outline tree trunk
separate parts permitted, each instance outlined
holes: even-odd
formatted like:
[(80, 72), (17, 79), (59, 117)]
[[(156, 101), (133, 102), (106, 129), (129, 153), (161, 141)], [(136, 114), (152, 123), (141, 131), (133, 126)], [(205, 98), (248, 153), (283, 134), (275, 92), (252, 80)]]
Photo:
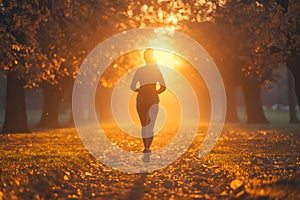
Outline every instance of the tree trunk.
[(72, 109), (73, 100), (72, 96), (73, 92), (73, 87), (71, 91), (69, 94), (70, 95), (68, 99), (68, 102), (70, 106), (70, 117), (68, 121), (68, 125), (72, 127), (76, 126), (75, 125), (73, 114), (73, 107)]
[(17, 78), (16, 74), (12, 72), (8, 74), (7, 79), (7, 87), (6, 100), (5, 115), (5, 119), (4, 124), (2, 130), (3, 133), (26, 133), (30, 132), (30, 130), (28, 126), (26, 108), (25, 97), (24, 82), (21, 80)]
[(294, 84), (295, 92), (298, 100), (298, 104), (300, 107), (300, 53), (293, 53), (289, 58), (287, 63), (287, 67), (290, 69), (294, 76)]
[(300, 107), (300, 69), (297, 75), (294, 75), (295, 90), (296, 95), (298, 100), (298, 104)]
[(245, 99), (246, 108), (247, 114), (247, 123), (251, 124), (252, 123), (269, 123), (269, 122), (266, 118), (264, 112), (262, 108), (261, 99), (260, 87), (257, 81), (255, 80), (244, 79), (243, 81), (242, 79), (242, 87)]
[(42, 115), (39, 123), (38, 126), (42, 128), (58, 128), (59, 126), (59, 118), (58, 120), (59, 114), (59, 107), (61, 100), (62, 95), (61, 90), (60, 90), (58, 85), (54, 85), (46, 84), (42, 86), (44, 99), (44, 102)]
[(63, 90), (63, 94), (65, 98), (65, 101), (68, 103), (70, 111), (70, 117), (68, 121), (68, 124), (66, 125), (73, 127), (75, 126), (73, 115), (72, 103), (73, 99), (72, 100), (73, 91), (74, 79), (72, 78), (70, 78), (66, 80), (62, 83), (64, 87)]
[(294, 80), (295, 92), (298, 99), (298, 104), (300, 107), (300, 53), (294, 52), (293, 52), (291, 56), (289, 58), (287, 63), (287, 67), (290, 69), (294, 76)]
[(236, 94), (236, 87), (234, 86), (229, 86), (231, 87), (226, 87), (227, 99), (227, 106), (226, 119), (226, 123), (238, 123), (239, 121), (237, 113), (237, 109)]
[(289, 115), (290, 117), (289, 122), (292, 123), (298, 123), (297, 115), (295, 107), (297, 103), (295, 98), (295, 94), (294, 79), (292, 72), (288, 69), (287, 71), (288, 83), (288, 91), (289, 109)]

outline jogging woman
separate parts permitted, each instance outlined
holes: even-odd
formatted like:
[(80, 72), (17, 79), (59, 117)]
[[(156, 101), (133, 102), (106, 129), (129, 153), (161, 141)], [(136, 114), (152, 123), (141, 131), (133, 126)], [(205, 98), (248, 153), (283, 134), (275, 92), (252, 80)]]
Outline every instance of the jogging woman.
[[(154, 134), (153, 130), (157, 116), (158, 112), (158, 107), (159, 99), (158, 94), (160, 94), (166, 90), (165, 82), (159, 68), (158, 68), (153, 49), (147, 48), (143, 53), (143, 58), (146, 64), (146, 65), (140, 68), (135, 72), (131, 85), (132, 90), (138, 93), (136, 101), (136, 106), (139, 117), (142, 127), (142, 135), (144, 147), (143, 153), (151, 153), (150, 149), (153, 139)], [(156, 89), (157, 84), (159, 84), (159, 90)]]

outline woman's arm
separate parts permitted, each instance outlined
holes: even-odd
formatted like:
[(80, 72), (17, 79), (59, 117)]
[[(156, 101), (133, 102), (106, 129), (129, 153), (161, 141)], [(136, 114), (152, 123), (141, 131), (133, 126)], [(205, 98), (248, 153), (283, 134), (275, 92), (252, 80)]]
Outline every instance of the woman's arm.
[(158, 82), (160, 86), (159, 91), (158, 89), (157, 93), (160, 94), (166, 90), (166, 85), (163, 77), (160, 71), (159, 72), (159, 77)]
[(160, 83), (160, 87), (158, 91), (157, 89), (157, 93), (160, 94), (166, 90), (166, 86), (161, 84)]
[(135, 91), (133, 92), (138, 92), (139, 90), (140, 89), (136, 87), (137, 83), (138, 82), (136, 73), (135, 73), (133, 78), (132, 81), (130, 88), (131, 86), (131, 90)]

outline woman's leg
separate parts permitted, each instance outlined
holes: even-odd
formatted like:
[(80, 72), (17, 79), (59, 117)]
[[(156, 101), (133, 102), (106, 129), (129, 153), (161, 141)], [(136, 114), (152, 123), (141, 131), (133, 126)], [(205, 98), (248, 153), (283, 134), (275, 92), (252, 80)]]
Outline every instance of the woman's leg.
[(141, 124), (142, 128), (141, 133), (144, 146), (145, 150), (147, 146), (147, 139), (145, 135), (146, 135), (146, 131), (144, 127), (148, 125), (147, 124), (149, 120), (147, 119), (148, 113), (147, 115), (148, 111), (148, 108), (146, 104), (145, 106), (145, 103), (139, 98), (137, 98), (137, 102), (136, 106), (138, 114)]
[(154, 135), (154, 130), (155, 123), (157, 116), (159, 107), (158, 104), (153, 104), (148, 111), (147, 116), (148, 114), (149, 123), (144, 127), (142, 128), (145, 128), (145, 134), (146, 138), (145, 145), (146, 148), (149, 149), (152, 143)]
[(141, 102), (137, 102), (137, 109), (139, 117), (141, 122), (142, 128), (142, 136), (143, 142), (145, 149), (149, 149), (152, 143), (154, 134), (153, 130), (157, 116), (158, 112), (158, 104), (146, 105)]

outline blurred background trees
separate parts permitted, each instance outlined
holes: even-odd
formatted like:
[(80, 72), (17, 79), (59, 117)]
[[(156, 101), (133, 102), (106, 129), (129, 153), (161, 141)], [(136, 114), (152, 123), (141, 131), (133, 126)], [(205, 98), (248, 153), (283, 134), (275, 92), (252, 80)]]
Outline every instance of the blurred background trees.
[[(43, 106), (39, 126), (45, 128), (54, 128), (59, 127), (59, 113), (62, 103), (71, 106), (72, 88), (76, 73), (85, 56), (100, 42), (116, 33), (133, 28), (152, 27), (163, 27), (185, 33), (199, 42), (212, 56), (224, 78), (227, 95), (228, 110), (227, 115), (227, 122), (238, 122), (237, 97), (238, 87), (242, 88), (247, 116), (247, 123), (267, 123), (261, 103), (261, 88), (267, 88), (275, 82), (277, 77), (283, 75), (278, 73), (281, 66), (287, 63), (295, 77), (295, 89), (299, 98), (299, 49), (299, 2), (279, 0), (275, 1), (261, 0), (257, 1), (209, 0), (145, 0), (141, 1), (125, 0), (108, 1), (104, 0), (67, 0), (55, 1), (51, 0), (23, 1), (12, 0), (8, 1), (1, 0), (0, 5), (1, 36), (0, 68), (7, 80), (5, 115), (5, 120), (1, 132), (29, 132), (26, 113), (24, 88), (39, 88), (43, 93)], [(102, 90), (109, 94), (114, 85), (115, 81), (131, 68), (131, 64), (125, 59), (119, 59), (116, 67), (109, 68), (110, 72), (101, 80)], [(100, 106), (107, 103), (102, 101)], [(293, 101), (290, 106), (292, 111)]]
[(42, 53), (37, 41), (36, 34), (39, 28), (39, 24), (44, 20), (45, 20), (49, 12), (43, 5), (39, 5), (37, 2), (25, 1), (22, 4), (17, 1), (1, 1), (1, 10), (0, 14), (1, 26), (0, 30), (1, 40), (0, 69), (5, 72), (7, 79), (6, 105), (5, 120), (2, 132), (28, 132), (27, 120), (25, 104), (25, 96), (23, 87), (29, 82), (35, 80), (37, 76), (36, 73), (45, 73), (45, 70), (39, 65), (48, 58)]

